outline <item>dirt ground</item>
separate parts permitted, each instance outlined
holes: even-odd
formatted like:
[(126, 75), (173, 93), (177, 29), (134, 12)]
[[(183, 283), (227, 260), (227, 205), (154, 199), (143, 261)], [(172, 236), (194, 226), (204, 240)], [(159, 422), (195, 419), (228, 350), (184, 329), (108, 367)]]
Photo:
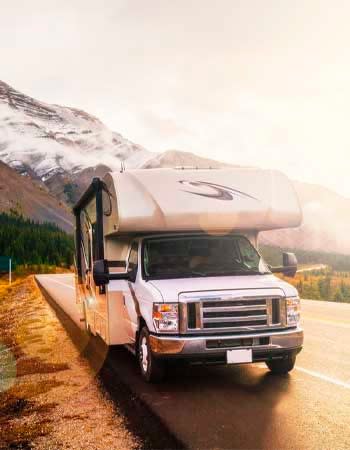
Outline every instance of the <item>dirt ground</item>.
[(82, 341), (79, 349), (71, 340), (55, 313), (42, 296), (31, 275), (22, 279), (17, 279), (10, 288), (0, 282), (0, 449), (109, 449), (134, 449), (140, 447), (140, 442), (127, 429), (121, 413), (99, 386), (96, 375), (103, 360), (102, 356), (93, 364), (89, 364), (82, 354), (87, 341)]

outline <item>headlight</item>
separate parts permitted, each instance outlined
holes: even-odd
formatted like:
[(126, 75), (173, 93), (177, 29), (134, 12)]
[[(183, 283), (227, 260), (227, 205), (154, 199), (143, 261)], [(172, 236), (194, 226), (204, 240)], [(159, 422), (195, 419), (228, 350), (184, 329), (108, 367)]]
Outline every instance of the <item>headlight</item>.
[(300, 299), (301, 298), (297, 297), (286, 298), (287, 312), (287, 326), (294, 326), (298, 324), (300, 320)]
[(179, 324), (178, 315), (178, 303), (154, 303), (153, 306), (153, 320), (155, 327), (157, 331), (168, 332), (177, 332)]

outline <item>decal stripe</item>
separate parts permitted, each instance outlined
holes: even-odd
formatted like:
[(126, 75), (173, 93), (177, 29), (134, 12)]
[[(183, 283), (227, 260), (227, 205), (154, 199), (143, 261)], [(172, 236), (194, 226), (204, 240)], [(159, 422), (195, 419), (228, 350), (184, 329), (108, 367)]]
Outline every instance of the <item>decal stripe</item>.
[(137, 297), (131, 282), (129, 280), (128, 284), (131, 294), (134, 304), (137, 315), (139, 317), (141, 316), (139, 304)]
[(218, 184), (200, 181), (194, 181), (180, 180), (179, 183), (185, 186), (194, 187), (199, 187), (203, 186), (211, 188), (216, 192), (212, 194), (206, 194), (201, 192), (197, 192), (188, 190), (184, 190), (184, 192), (190, 193), (195, 195), (222, 200), (234, 200), (234, 195), (249, 198), (257, 201), (261, 201), (259, 199), (251, 195), (239, 190)]

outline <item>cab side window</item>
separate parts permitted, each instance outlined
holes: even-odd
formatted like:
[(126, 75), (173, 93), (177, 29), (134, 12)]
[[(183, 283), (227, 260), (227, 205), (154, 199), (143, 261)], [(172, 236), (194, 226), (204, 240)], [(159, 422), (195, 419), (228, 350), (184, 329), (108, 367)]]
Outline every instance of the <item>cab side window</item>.
[(137, 242), (132, 243), (132, 244), (129, 256), (128, 263), (128, 271), (130, 271), (136, 269), (138, 264), (138, 242)]

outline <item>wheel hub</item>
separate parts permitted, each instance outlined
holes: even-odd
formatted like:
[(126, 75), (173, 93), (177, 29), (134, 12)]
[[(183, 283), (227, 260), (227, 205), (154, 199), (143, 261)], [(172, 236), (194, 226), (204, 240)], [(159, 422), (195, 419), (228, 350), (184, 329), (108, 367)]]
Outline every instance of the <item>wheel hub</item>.
[(143, 370), (145, 371), (143, 372), (147, 372), (148, 366), (148, 349), (146, 337), (143, 337), (141, 343), (141, 353), (140, 358)]

